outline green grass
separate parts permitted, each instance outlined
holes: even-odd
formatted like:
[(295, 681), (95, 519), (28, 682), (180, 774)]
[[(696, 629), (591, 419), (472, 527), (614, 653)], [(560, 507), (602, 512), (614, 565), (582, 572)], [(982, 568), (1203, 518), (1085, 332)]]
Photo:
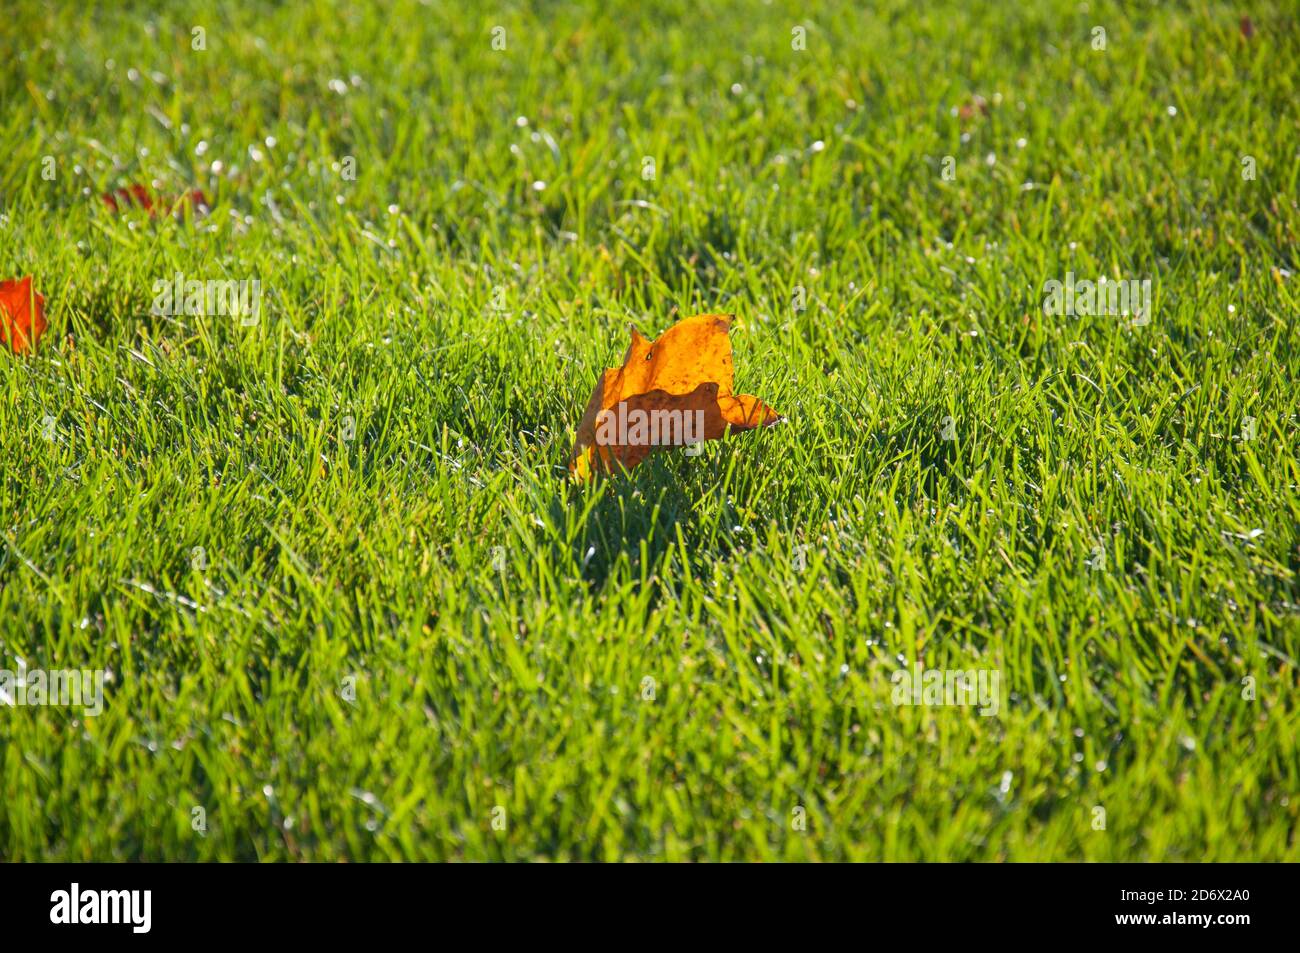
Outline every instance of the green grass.
[[(774, 3), (396, 4), (383, 14), (362, 3), (103, 5), (16, 0), (0, 24), (0, 277), (34, 274), (52, 327), (34, 357), (0, 357), (0, 669), (88, 667), (112, 673), (99, 718), (65, 707), (0, 707), (0, 859), (1299, 860), (1300, 463), (1298, 450), (1300, 27), (1289, 3), (1254, 3), (1249, 41), (1231, 3), (884, 3)], [(629, 321), (656, 335), (674, 312), (734, 311), (737, 385), (787, 414), (788, 424), (709, 445), (702, 458), (662, 453), (626, 477), (575, 488), (562, 478), (573, 431), (600, 369), (622, 358)], [(999, 670), (1006, 696), (1000, 713), (891, 705), (892, 672), (914, 665)], [(1044, 315), (1041, 287), (1067, 274), (1152, 279), (1152, 320)], [(150, 314), (154, 281), (258, 277), (264, 289), (262, 322)], [(199, 222), (109, 214), (97, 194), (136, 182), (205, 190), (216, 207)]]

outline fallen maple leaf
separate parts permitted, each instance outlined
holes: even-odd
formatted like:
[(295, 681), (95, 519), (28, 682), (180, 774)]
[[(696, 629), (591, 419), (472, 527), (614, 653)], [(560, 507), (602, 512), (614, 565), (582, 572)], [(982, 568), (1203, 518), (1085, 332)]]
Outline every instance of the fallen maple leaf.
[(43, 311), (44, 297), (32, 291), (32, 277), (0, 281), (0, 337), (16, 355), (32, 351), (47, 326)]
[(578, 426), (568, 470), (579, 479), (589, 478), (593, 473), (613, 471), (615, 463), (631, 469), (659, 446), (697, 446), (702, 440), (723, 438), (730, 430), (746, 430), (774, 424), (782, 418), (769, 406), (752, 395), (733, 395), (733, 355), (728, 334), (732, 315), (706, 314), (682, 319), (651, 343), (633, 327), (631, 342), (621, 367), (606, 369), (599, 380)]

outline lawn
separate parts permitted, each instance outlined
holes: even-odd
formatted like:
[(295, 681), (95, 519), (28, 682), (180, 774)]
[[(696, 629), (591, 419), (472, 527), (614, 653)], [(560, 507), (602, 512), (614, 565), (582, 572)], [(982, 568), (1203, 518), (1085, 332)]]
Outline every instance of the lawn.
[[(32, 355), (0, 354), (0, 670), (102, 670), (103, 712), (50, 704), (0, 706), (0, 858), (12, 860), (1300, 860), (1300, 490), (1300, 255), (1300, 23), (1290, 2), (1096, 3), (732, 2), (164, 4), (15, 1), (0, 26), (0, 279), (33, 275), (50, 327)], [(574, 431), (600, 370), (620, 363), (633, 325), (650, 337), (699, 312), (732, 313), (737, 385), (786, 415), (782, 425), (655, 456), (629, 473), (579, 484), (565, 478)], [(994, 672), (998, 709), (897, 703), (896, 672)], [(1048, 281), (1150, 281), (1151, 306), (1139, 316), (1044, 309)], [(258, 320), (153, 306), (174, 279), (259, 281)], [(100, 195), (137, 184), (164, 198), (201, 190), (211, 208), (156, 214)]]

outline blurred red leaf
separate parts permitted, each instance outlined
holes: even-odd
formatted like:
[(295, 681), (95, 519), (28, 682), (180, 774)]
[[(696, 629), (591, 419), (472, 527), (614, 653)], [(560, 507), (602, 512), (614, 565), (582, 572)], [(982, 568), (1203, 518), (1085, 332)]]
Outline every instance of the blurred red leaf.
[(157, 205), (147, 189), (139, 183), (101, 195), (101, 199), (112, 213), (118, 213), (133, 207), (138, 207), (148, 212), (151, 218), (157, 217), (159, 206), (168, 210), (178, 218), (184, 218), (187, 207), (195, 214), (206, 214), (211, 207), (204, 193), (197, 189), (189, 190), (174, 200), (161, 200)]
[(968, 102), (960, 106), (958, 112), (959, 116), (962, 121), (966, 121), (971, 119), (977, 115), (984, 116), (988, 116), (990, 111), (988, 102), (982, 95), (974, 94)]
[(134, 184), (126, 188), (121, 188), (109, 193), (105, 193), (100, 197), (114, 214), (134, 205), (153, 213), (153, 202), (148, 192), (142, 185)]

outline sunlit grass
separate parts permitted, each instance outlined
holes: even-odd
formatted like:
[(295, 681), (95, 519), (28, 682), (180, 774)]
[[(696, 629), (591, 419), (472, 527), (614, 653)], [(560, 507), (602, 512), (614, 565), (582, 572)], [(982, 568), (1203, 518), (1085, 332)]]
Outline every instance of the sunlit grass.
[[(102, 716), (65, 708), (0, 708), (0, 859), (484, 859), (1293, 860), (1300, 799), (1297, 362), (1300, 35), (1287, 4), (1255, 4), (1249, 41), (1231, 4), (942, 4), (703, 4), (475, 5), (322, 3), (87, 7), (20, 0), (0, 35), (0, 277), (34, 274), (52, 326), (34, 358), (0, 357), (0, 668), (103, 668), (112, 672)], [(625, 478), (574, 488), (562, 478), (573, 429), (600, 369), (622, 358), (629, 321), (656, 335), (675, 313), (735, 312), (736, 384), (785, 412), (788, 424), (709, 445), (701, 458), (661, 454)], [(895, 707), (890, 675), (915, 665), (999, 670), (1006, 697), (996, 718), (969, 708)], [(1152, 280), (1152, 320), (1043, 314), (1042, 283), (1067, 274)], [(155, 281), (258, 278), (262, 321), (149, 314)], [(97, 195), (139, 181), (168, 196), (201, 187), (215, 207), (199, 221), (109, 213)]]

